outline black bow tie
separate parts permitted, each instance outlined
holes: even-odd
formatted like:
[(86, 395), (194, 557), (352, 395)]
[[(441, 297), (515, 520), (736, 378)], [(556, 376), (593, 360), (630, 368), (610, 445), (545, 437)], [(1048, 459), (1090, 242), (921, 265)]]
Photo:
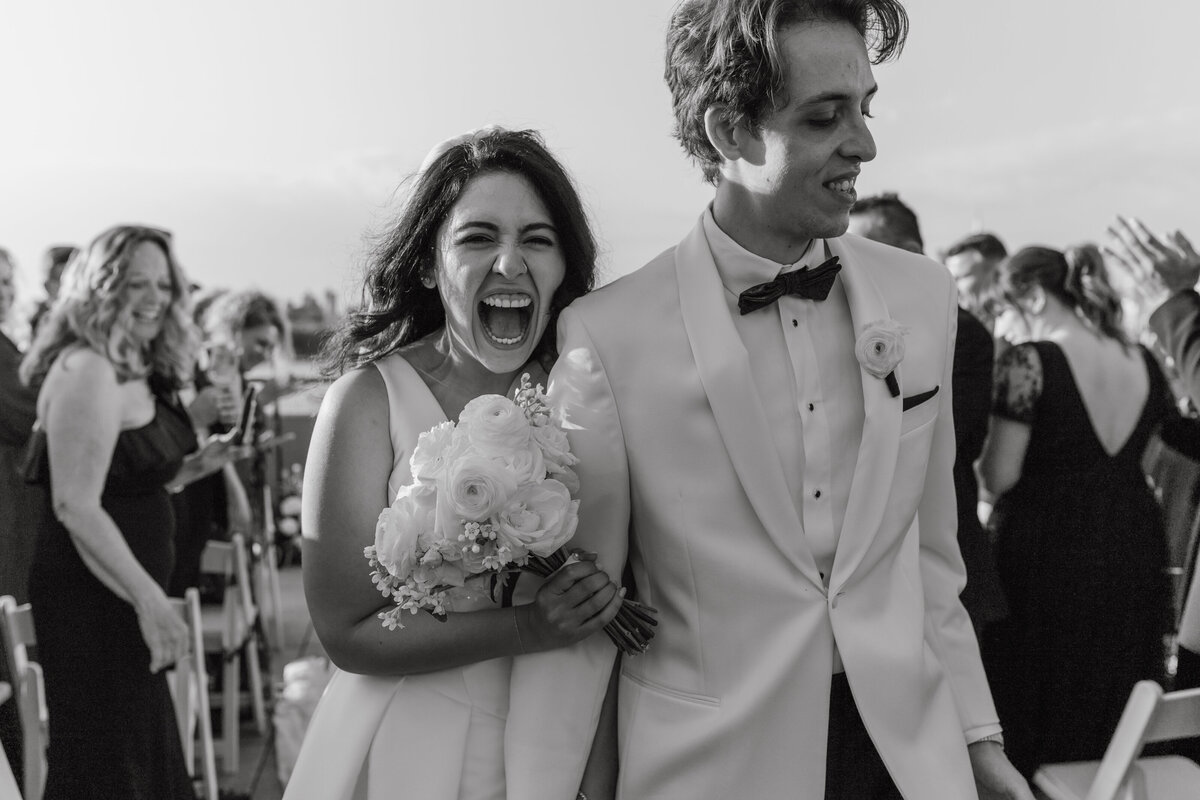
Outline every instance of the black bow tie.
[(837, 256), (833, 256), (816, 268), (806, 268), (783, 274), (771, 281), (753, 286), (741, 293), (738, 302), (739, 311), (743, 315), (770, 305), (786, 294), (817, 301), (821, 301), (826, 298), (841, 267)]

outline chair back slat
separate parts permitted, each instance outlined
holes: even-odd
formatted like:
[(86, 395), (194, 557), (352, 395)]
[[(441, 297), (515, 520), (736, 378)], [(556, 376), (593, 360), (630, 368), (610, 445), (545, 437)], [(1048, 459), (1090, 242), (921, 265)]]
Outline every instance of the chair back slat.
[(36, 644), (36, 638), (31, 604), (18, 605), (13, 596), (0, 596), (0, 645), (14, 684), (14, 693), (23, 737), (24, 793), (26, 800), (40, 800), (44, 788), (46, 772), (45, 749), (49, 734), (47, 709), (44, 690), (44, 681), (40, 665), (29, 660), (27, 648)]
[(0, 641), (10, 676), (23, 674), (28, 658), (27, 648), (37, 644), (30, 603), (19, 605), (11, 595), (0, 596)]
[(36, 645), (37, 640), (34, 625), (31, 605), (27, 603), (16, 607), (10, 612), (9, 619), (13, 638), (17, 643), (28, 647)]
[(1152, 681), (1141, 681), (1134, 686), (1113, 736), (1108, 746), (1087, 796), (1087, 800), (1109, 799), (1115, 796), (1125, 779), (1131, 765), (1142, 749), (1144, 733), (1153, 716), (1162, 694), (1161, 686)]
[(234, 573), (234, 546), (232, 542), (224, 542), (211, 540), (206, 543), (201, 555), (200, 570), (201, 574), (214, 574), (232, 577)]
[(232, 538), (236, 589), (243, 623), (249, 627), (257, 621), (257, 609), (252, 590), (250, 579), (249, 557), (244, 538), (241, 534), (234, 534)]
[(1158, 706), (1143, 735), (1143, 742), (1148, 743), (1200, 736), (1200, 688), (1196, 688), (1164, 694), (1159, 701)]

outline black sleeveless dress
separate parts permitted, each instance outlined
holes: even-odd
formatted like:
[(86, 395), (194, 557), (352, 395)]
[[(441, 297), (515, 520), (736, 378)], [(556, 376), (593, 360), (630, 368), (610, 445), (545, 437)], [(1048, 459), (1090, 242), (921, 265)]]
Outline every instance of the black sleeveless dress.
[[(106, 588), (84, 564), (66, 530), (50, 513), (49, 464), (45, 433), (37, 430), (32, 441), (26, 477), (42, 485), (47, 506), (30, 577), (30, 594), (38, 640), (37, 655), (44, 671), (50, 727), (46, 800), (86, 799), (193, 800), (195, 795), (187, 772), (165, 673), (149, 673), (150, 653), (142, 637), (133, 607)], [(173, 569), (173, 512), (164, 484), (176, 473), (185, 454), (196, 448), (196, 439), (184, 408), (157, 392), (156, 415), (148, 425), (119, 433), (102, 497), (102, 506), (113, 519), (138, 561), (160, 585), (165, 587)]]
[(997, 363), (994, 415), (1030, 424), (1031, 434), (1019, 482), (996, 502), (993, 517), (1000, 577), (1010, 605), (1010, 617), (985, 631), (984, 653), (1010, 760), (1027, 776), (1043, 763), (1101, 759), (1136, 680), (1163, 677), (1163, 637), (1169, 625), (1169, 586), (1164, 571), (1167, 559), (1163, 517), (1139, 463), (1153, 429), (1173, 412), (1165, 379), (1152, 355), (1141, 350), (1149, 373), (1149, 394), (1135, 429), (1117, 453), (1110, 456), (1097, 437), (1063, 351), (1051, 341), (1014, 346)]

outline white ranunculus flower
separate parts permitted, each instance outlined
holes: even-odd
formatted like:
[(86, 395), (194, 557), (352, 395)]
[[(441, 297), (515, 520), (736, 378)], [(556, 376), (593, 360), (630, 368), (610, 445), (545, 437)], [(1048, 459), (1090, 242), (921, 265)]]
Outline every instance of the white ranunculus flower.
[(483, 522), (506, 506), (517, 489), (516, 479), (506, 465), (498, 460), (478, 455), (467, 455), (457, 460), (448, 467), (438, 484), (439, 514), (442, 518), (443, 534), (450, 538), (455, 538), (446, 527), (442, 507), (464, 521)]
[(542, 481), (547, 475), (547, 465), (540, 448), (531, 444), (525, 448), (508, 453), (498, 459), (506, 465), (513, 475), (518, 485)]
[(556, 480), (548, 479), (540, 483), (523, 486), (496, 518), (496, 529), (499, 542), (514, 549), (522, 548), (535, 555), (548, 556), (568, 541), (574, 535), (577, 524), (578, 501), (571, 500), (570, 493), (565, 485)]
[(570, 452), (567, 434), (558, 426), (554, 424), (548, 424), (532, 427), (532, 437), (541, 450), (547, 462), (559, 467), (569, 467), (577, 463), (578, 459)]
[(467, 404), (460, 416), (459, 426), (465, 433), (473, 448), (484, 455), (503, 456), (527, 448), (530, 441), (530, 427), (523, 410), (508, 398), (498, 395), (484, 395), (474, 399)]
[(403, 581), (411, 574), (421, 555), (419, 543), (421, 538), (430, 534), (434, 527), (435, 495), (432, 487), (420, 484), (412, 484), (402, 488), (391, 506), (383, 510), (378, 518), (375, 536), (376, 557), (381, 566), (390, 574)]
[(410, 467), (414, 479), (422, 482), (435, 483), (456, 454), (465, 447), (461, 436), (456, 437), (454, 422), (446, 421), (419, 435), (417, 445), (410, 459)]

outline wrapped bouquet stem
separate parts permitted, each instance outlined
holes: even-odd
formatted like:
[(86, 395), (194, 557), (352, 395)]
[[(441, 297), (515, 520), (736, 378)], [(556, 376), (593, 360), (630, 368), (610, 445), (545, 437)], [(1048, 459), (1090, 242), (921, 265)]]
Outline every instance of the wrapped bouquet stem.
[[(574, 535), (578, 520), (578, 478), (572, 468), (578, 461), (570, 451), (567, 436), (552, 417), (540, 386), (532, 386), (525, 374), (515, 400), (498, 395), (485, 395), (468, 402), (457, 424), (447, 421), (421, 434), (411, 459), (412, 482), (401, 488), (391, 506), (380, 512), (374, 544), (363, 551), (372, 568), (371, 579), (382, 594), (394, 601), (395, 606), (378, 615), (388, 629), (403, 628), (402, 615), (424, 611), (444, 619), (456, 593), (469, 591), (467, 586), (497, 585), (519, 568), (546, 578), (573, 558), (561, 549)], [(653, 635), (656, 622), (653, 609), (626, 598), (616, 618), (605, 626), (606, 635), (626, 654), (643, 653)]]

